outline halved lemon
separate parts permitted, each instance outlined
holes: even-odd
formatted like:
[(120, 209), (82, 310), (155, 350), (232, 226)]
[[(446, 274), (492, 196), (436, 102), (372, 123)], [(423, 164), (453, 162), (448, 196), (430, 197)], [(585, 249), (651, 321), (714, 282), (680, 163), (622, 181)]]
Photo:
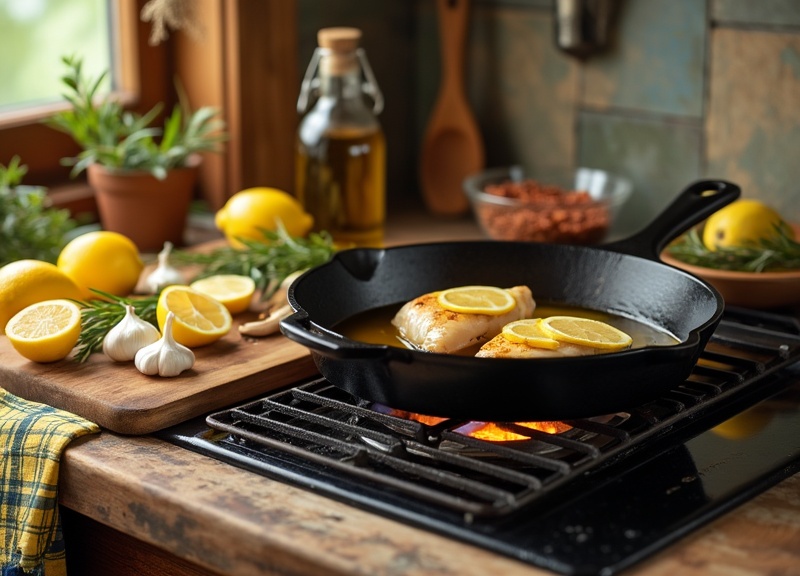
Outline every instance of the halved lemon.
[(30, 360), (41, 363), (54, 362), (66, 358), (77, 343), (81, 329), (81, 314), (79, 306), (70, 300), (57, 299), (38, 302), (26, 307), (11, 318), (6, 326), (6, 333), (12, 345), (21, 355)]
[(232, 327), (232, 317), (227, 308), (215, 298), (186, 286), (174, 285), (162, 290), (157, 303), (157, 316), (159, 327), (162, 332), (166, 321), (167, 313), (172, 310), (174, 317), (172, 333), (176, 341), (190, 348), (198, 347), (210, 344), (226, 335)]
[(439, 292), (437, 298), (438, 304), (447, 310), (456, 312), (472, 314), (501, 315), (508, 312), (516, 307), (516, 301), (508, 290), (491, 286), (474, 285), (451, 288)]
[(216, 275), (200, 279), (191, 283), (190, 287), (214, 298), (223, 304), (231, 314), (238, 314), (248, 309), (256, 287), (254, 280), (248, 276), (232, 274)]
[(539, 325), (544, 334), (556, 340), (610, 351), (628, 348), (632, 343), (632, 338), (624, 332), (604, 322), (580, 317), (566, 316), (553, 316), (539, 320)]
[(539, 325), (540, 319), (523, 319), (508, 323), (503, 328), (501, 333), (504, 338), (511, 342), (525, 344), (532, 347), (548, 349), (552, 350), (558, 348), (560, 344), (557, 340), (551, 338), (542, 331)]

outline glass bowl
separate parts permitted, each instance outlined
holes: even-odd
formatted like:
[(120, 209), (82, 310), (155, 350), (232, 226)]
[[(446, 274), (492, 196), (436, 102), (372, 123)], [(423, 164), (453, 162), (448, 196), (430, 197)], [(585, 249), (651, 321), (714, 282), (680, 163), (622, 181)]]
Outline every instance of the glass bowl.
[(627, 179), (603, 170), (581, 167), (568, 173), (527, 177), (520, 166), (486, 170), (465, 179), (463, 188), (470, 201), (476, 220), (485, 234), (496, 240), (545, 242), (588, 245), (602, 242), (606, 237), (620, 209), (632, 194), (632, 183)]

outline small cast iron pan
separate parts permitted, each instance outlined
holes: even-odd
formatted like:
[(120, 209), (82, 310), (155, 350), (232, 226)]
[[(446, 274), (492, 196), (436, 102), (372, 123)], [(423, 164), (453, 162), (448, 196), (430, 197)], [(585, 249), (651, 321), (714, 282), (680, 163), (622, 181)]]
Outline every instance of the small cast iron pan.
[[(331, 261), (306, 272), (291, 285), (287, 296), (296, 313), (280, 322), (284, 335), (309, 348), (318, 369), (331, 383), (359, 397), (394, 408), (430, 415), (485, 421), (565, 420), (610, 414), (632, 408), (657, 397), (689, 376), (700, 354), (720, 320), (725, 305), (720, 294), (705, 281), (659, 261), (658, 255), (668, 242), (739, 196), (740, 187), (724, 181), (708, 180), (693, 183), (645, 229), (627, 239), (599, 247), (496, 241), (453, 242), (411, 245), (384, 249), (350, 249), (337, 254)], [(424, 293), (472, 283), (499, 286), (529, 285), (537, 302), (558, 303), (627, 317), (673, 334), (680, 343), (577, 358), (519, 359), (476, 358), (424, 352), (354, 341), (337, 333), (337, 324), (359, 313), (388, 305), (400, 305)]]

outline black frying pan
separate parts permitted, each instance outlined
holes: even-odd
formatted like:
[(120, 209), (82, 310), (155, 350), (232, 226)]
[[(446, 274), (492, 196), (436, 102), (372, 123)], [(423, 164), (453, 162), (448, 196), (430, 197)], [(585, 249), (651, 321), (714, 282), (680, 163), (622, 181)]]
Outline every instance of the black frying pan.
[[(431, 415), (486, 421), (566, 420), (624, 411), (654, 398), (687, 378), (720, 319), (725, 303), (715, 288), (696, 277), (660, 262), (657, 256), (670, 240), (740, 196), (738, 186), (722, 181), (700, 181), (691, 185), (655, 220), (642, 231), (626, 240), (600, 247), (496, 241), (454, 242), (411, 245), (384, 249), (352, 249), (337, 254), (332, 260), (305, 273), (292, 284), (287, 295), (295, 313), (280, 323), (283, 334), (309, 348), (320, 372), (333, 384), (361, 398), (399, 409)], [(478, 358), (440, 354), (356, 342), (337, 333), (336, 326), (344, 320), (366, 310), (403, 303), (422, 294), (450, 287), (475, 284), (503, 286), (529, 285), (537, 302), (556, 303), (606, 312), (640, 321), (674, 335), (680, 343), (577, 358), (517, 359)]]

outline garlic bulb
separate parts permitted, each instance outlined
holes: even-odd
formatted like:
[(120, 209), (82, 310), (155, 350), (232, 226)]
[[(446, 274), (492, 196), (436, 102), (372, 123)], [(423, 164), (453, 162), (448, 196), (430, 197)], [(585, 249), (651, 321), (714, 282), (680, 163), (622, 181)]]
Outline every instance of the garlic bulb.
[(115, 325), (105, 336), (102, 343), (103, 352), (114, 361), (121, 362), (133, 360), (138, 350), (160, 339), (160, 333), (156, 327), (138, 317), (133, 306), (125, 304), (126, 313), (122, 320)]
[(155, 294), (168, 285), (181, 284), (185, 284), (185, 280), (181, 272), (169, 263), (169, 256), (173, 247), (172, 243), (167, 241), (158, 255), (158, 262), (157, 266), (146, 278), (144, 282), (145, 289), (150, 293)]
[(168, 312), (163, 328), (161, 339), (141, 349), (136, 353), (134, 361), (137, 369), (145, 375), (158, 375), (164, 377), (173, 377), (192, 367), (195, 360), (195, 356), (192, 350), (175, 341), (172, 334), (172, 326), (174, 319), (174, 313)]

